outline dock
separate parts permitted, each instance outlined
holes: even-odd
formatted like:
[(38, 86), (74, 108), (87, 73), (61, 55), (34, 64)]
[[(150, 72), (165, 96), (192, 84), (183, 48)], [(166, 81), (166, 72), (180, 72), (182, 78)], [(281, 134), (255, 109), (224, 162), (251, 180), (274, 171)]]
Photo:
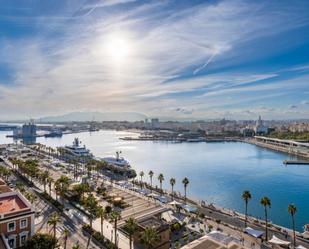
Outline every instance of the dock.
[(301, 160), (285, 160), (284, 159), (283, 164), (289, 165), (287, 164), (298, 165), (309, 165), (309, 161)]

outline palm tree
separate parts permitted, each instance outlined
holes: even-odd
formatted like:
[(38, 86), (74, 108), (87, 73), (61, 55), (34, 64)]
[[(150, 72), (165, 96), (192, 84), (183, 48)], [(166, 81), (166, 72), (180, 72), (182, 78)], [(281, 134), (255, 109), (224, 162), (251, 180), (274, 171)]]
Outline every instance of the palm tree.
[(67, 246), (67, 242), (69, 234), (69, 231), (66, 227), (63, 232), (64, 236), (64, 249), (66, 249)]
[(120, 213), (114, 210), (110, 213), (110, 215), (111, 221), (114, 222), (114, 236), (115, 244), (114, 242), (116, 249), (117, 247), (117, 227), (118, 221), (121, 217)]
[(52, 184), (54, 181), (52, 177), (48, 177), (47, 182), (48, 182), (49, 192), (50, 197), (51, 195)]
[(141, 189), (143, 185), (143, 183), (142, 178), (143, 180), (144, 172), (142, 170), (139, 174), (141, 178)]
[(46, 192), (46, 186), (48, 182), (48, 178), (50, 177), (49, 171), (47, 170), (43, 171), (40, 175), (40, 179), (43, 184), (44, 188), (44, 192)]
[(151, 190), (152, 192), (152, 181), (154, 173), (151, 169), (148, 174), (150, 178), (150, 182)]
[(244, 191), (242, 195), (242, 198), (245, 202), (245, 227), (247, 227), (247, 217), (248, 203), (251, 198), (252, 198), (251, 195), (250, 191)]
[(172, 188), (172, 197), (174, 200), (174, 193), (173, 189), (175, 184), (176, 184), (176, 179), (175, 178), (171, 178), (170, 180), (170, 184)]
[(47, 224), (48, 222), (48, 225), (52, 226), (53, 230), (53, 236), (55, 240), (56, 238), (56, 229), (57, 225), (61, 220), (61, 219), (58, 213), (56, 212), (54, 212), (49, 218)]
[(271, 208), (269, 207), (271, 207), (271, 202), (269, 198), (265, 196), (266, 197), (262, 197), (260, 201), (261, 205), (265, 206), (264, 207), (265, 215), (265, 228), (266, 242), (268, 239), (268, 226), (267, 211), (267, 207)]
[(289, 204), (288, 207), (288, 211), (290, 214), (292, 219), (293, 235), (293, 241), (294, 247), (296, 247), (296, 243), (295, 228), (295, 215), (297, 211), (297, 209), (295, 205), (293, 204)]
[(65, 195), (67, 192), (69, 188), (70, 184), (70, 180), (69, 178), (65, 176), (61, 176), (55, 183), (55, 188), (56, 192), (58, 192), (62, 200), (62, 204), (64, 204), (64, 201)]
[(148, 249), (154, 248), (155, 244), (160, 240), (160, 238), (155, 229), (151, 228), (146, 228), (142, 234), (140, 240), (141, 244), (145, 245)]
[(184, 186), (185, 198), (185, 204), (187, 200), (187, 196), (186, 198), (187, 194), (187, 187), (189, 183), (189, 181), (187, 177), (185, 177), (182, 182)]
[(127, 232), (128, 232), (129, 236), (130, 249), (132, 249), (133, 236), (136, 231), (137, 231), (138, 227), (138, 226), (134, 218), (129, 218), (125, 223), (124, 227)]
[(80, 249), (80, 245), (78, 244), (74, 244), (76, 245), (73, 245), (72, 249)]
[(95, 219), (98, 215), (99, 209), (98, 205), (98, 201), (96, 199), (93, 195), (94, 194), (91, 194), (86, 198), (84, 206), (89, 215), (89, 217), (90, 227), (92, 228), (93, 219)]
[(162, 173), (160, 173), (158, 177), (158, 179), (160, 183), (161, 194), (161, 196), (163, 191), (162, 186), (162, 182), (164, 181), (164, 177)]
[(100, 206), (98, 210), (98, 215), (100, 216), (101, 222), (101, 235), (104, 236), (103, 233), (103, 227), (104, 219), (106, 218), (107, 214), (105, 209), (103, 208), (105, 207)]

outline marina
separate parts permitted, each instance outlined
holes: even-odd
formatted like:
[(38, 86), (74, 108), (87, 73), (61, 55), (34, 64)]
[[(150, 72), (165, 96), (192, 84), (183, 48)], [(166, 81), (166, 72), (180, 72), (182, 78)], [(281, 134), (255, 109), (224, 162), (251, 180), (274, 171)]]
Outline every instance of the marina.
[[(145, 182), (149, 180), (148, 171), (153, 170), (155, 174), (152, 184), (160, 186), (156, 176), (160, 173), (164, 174), (163, 188), (170, 189), (169, 178), (176, 177), (175, 191), (183, 193), (183, 188), (181, 181), (184, 177), (188, 177), (190, 181), (188, 189), (188, 194), (192, 199), (201, 200), (244, 213), (244, 205), (240, 194), (247, 189), (251, 191), (253, 197), (249, 204), (249, 214), (259, 218), (263, 217), (263, 209), (259, 202), (261, 196), (268, 195), (272, 202), (272, 206), (270, 210), (270, 218), (272, 222), (287, 227), (291, 227), (291, 221), (286, 209), (289, 203), (295, 203), (298, 208), (296, 227), (298, 231), (302, 231), (304, 225), (308, 223), (309, 211), (309, 188), (308, 184), (309, 168), (305, 165), (282, 165), (283, 160), (296, 160), (297, 158), (282, 152), (278, 152), (247, 143), (237, 142), (174, 143), (163, 141), (126, 141), (118, 138), (129, 136), (137, 138), (138, 133), (133, 133), (121, 131), (103, 130), (96, 132), (85, 132), (74, 134), (65, 134), (61, 137), (47, 138), (41, 137), (35, 141), (55, 148), (71, 144), (75, 137), (78, 137), (94, 156), (102, 158), (114, 155), (115, 151), (122, 151), (123, 156), (137, 172), (144, 171), (145, 175)], [(13, 139), (5, 137), (11, 132), (1, 131), (0, 136), (0, 143), (11, 143)], [(303, 198), (298, 198), (300, 193)]]

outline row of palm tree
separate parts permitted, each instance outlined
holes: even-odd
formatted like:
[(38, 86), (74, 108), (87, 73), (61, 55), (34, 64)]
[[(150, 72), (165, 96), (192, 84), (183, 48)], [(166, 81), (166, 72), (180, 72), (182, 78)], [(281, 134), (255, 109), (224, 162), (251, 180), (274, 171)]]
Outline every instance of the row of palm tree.
[[(189, 180), (186, 176), (182, 181), (182, 183), (184, 187), (184, 190), (185, 204), (187, 200), (187, 188), (189, 184)], [(158, 180), (160, 184), (161, 195), (163, 193), (163, 189), (162, 186), (163, 182), (165, 179), (163, 174), (161, 172), (158, 176)], [(170, 181), (170, 183), (172, 190), (171, 189), (172, 197), (174, 200), (174, 187), (176, 183), (176, 179), (175, 178), (171, 178)], [(153, 178), (154, 174), (154, 173), (151, 169), (148, 174), (150, 179), (150, 185), (152, 191)], [(140, 178), (141, 186), (143, 185), (143, 178), (145, 174), (142, 170), (139, 174)]]
[[(265, 225), (265, 234), (266, 242), (268, 239), (268, 209), (271, 208), (271, 199), (266, 196), (265, 196), (260, 199), (260, 204), (264, 207)], [(288, 212), (291, 216), (292, 221), (293, 237), (293, 243), (295, 247), (296, 245), (295, 224), (295, 215), (297, 211), (297, 207), (293, 204), (289, 204), (288, 207)], [(242, 199), (244, 200), (245, 204), (245, 227), (247, 227), (248, 215), (248, 204), (249, 202), (252, 198), (250, 191), (247, 190), (242, 193)]]

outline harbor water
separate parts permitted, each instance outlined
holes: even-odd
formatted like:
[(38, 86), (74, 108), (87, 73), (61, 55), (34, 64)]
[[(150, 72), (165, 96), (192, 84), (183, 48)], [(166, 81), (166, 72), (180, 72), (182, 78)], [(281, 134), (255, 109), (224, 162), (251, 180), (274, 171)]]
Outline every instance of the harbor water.
[[(148, 173), (150, 169), (155, 172), (154, 185), (158, 185), (157, 174), (163, 173), (165, 180), (163, 184), (164, 188), (170, 189), (169, 180), (172, 177), (176, 178), (175, 190), (183, 193), (182, 178), (189, 177), (188, 195), (194, 198), (207, 201), (226, 208), (244, 212), (244, 203), (240, 196), (244, 190), (250, 190), (253, 199), (249, 202), (249, 214), (258, 217), (263, 217), (263, 208), (260, 203), (261, 197), (268, 196), (272, 203), (269, 215), (271, 221), (282, 226), (291, 227), (291, 218), (287, 210), (288, 204), (293, 203), (297, 206), (296, 223), (297, 230), (302, 231), (302, 226), (309, 222), (309, 165), (284, 165), (282, 161), (295, 159), (286, 154), (273, 151), (249, 144), (238, 142), (196, 143), (178, 143), (143, 141), (123, 141), (118, 138), (135, 135), (126, 131), (106, 131), (88, 132), (64, 135), (60, 138), (47, 138), (41, 137), (36, 139), (37, 142), (54, 147), (72, 144), (73, 138), (78, 137), (95, 156), (102, 157), (114, 155), (116, 151), (122, 151), (122, 155), (128, 160), (138, 174), (142, 169), (145, 173), (144, 180), (149, 181)], [(5, 138), (11, 131), (0, 131), (0, 143), (13, 143), (12, 138)]]

